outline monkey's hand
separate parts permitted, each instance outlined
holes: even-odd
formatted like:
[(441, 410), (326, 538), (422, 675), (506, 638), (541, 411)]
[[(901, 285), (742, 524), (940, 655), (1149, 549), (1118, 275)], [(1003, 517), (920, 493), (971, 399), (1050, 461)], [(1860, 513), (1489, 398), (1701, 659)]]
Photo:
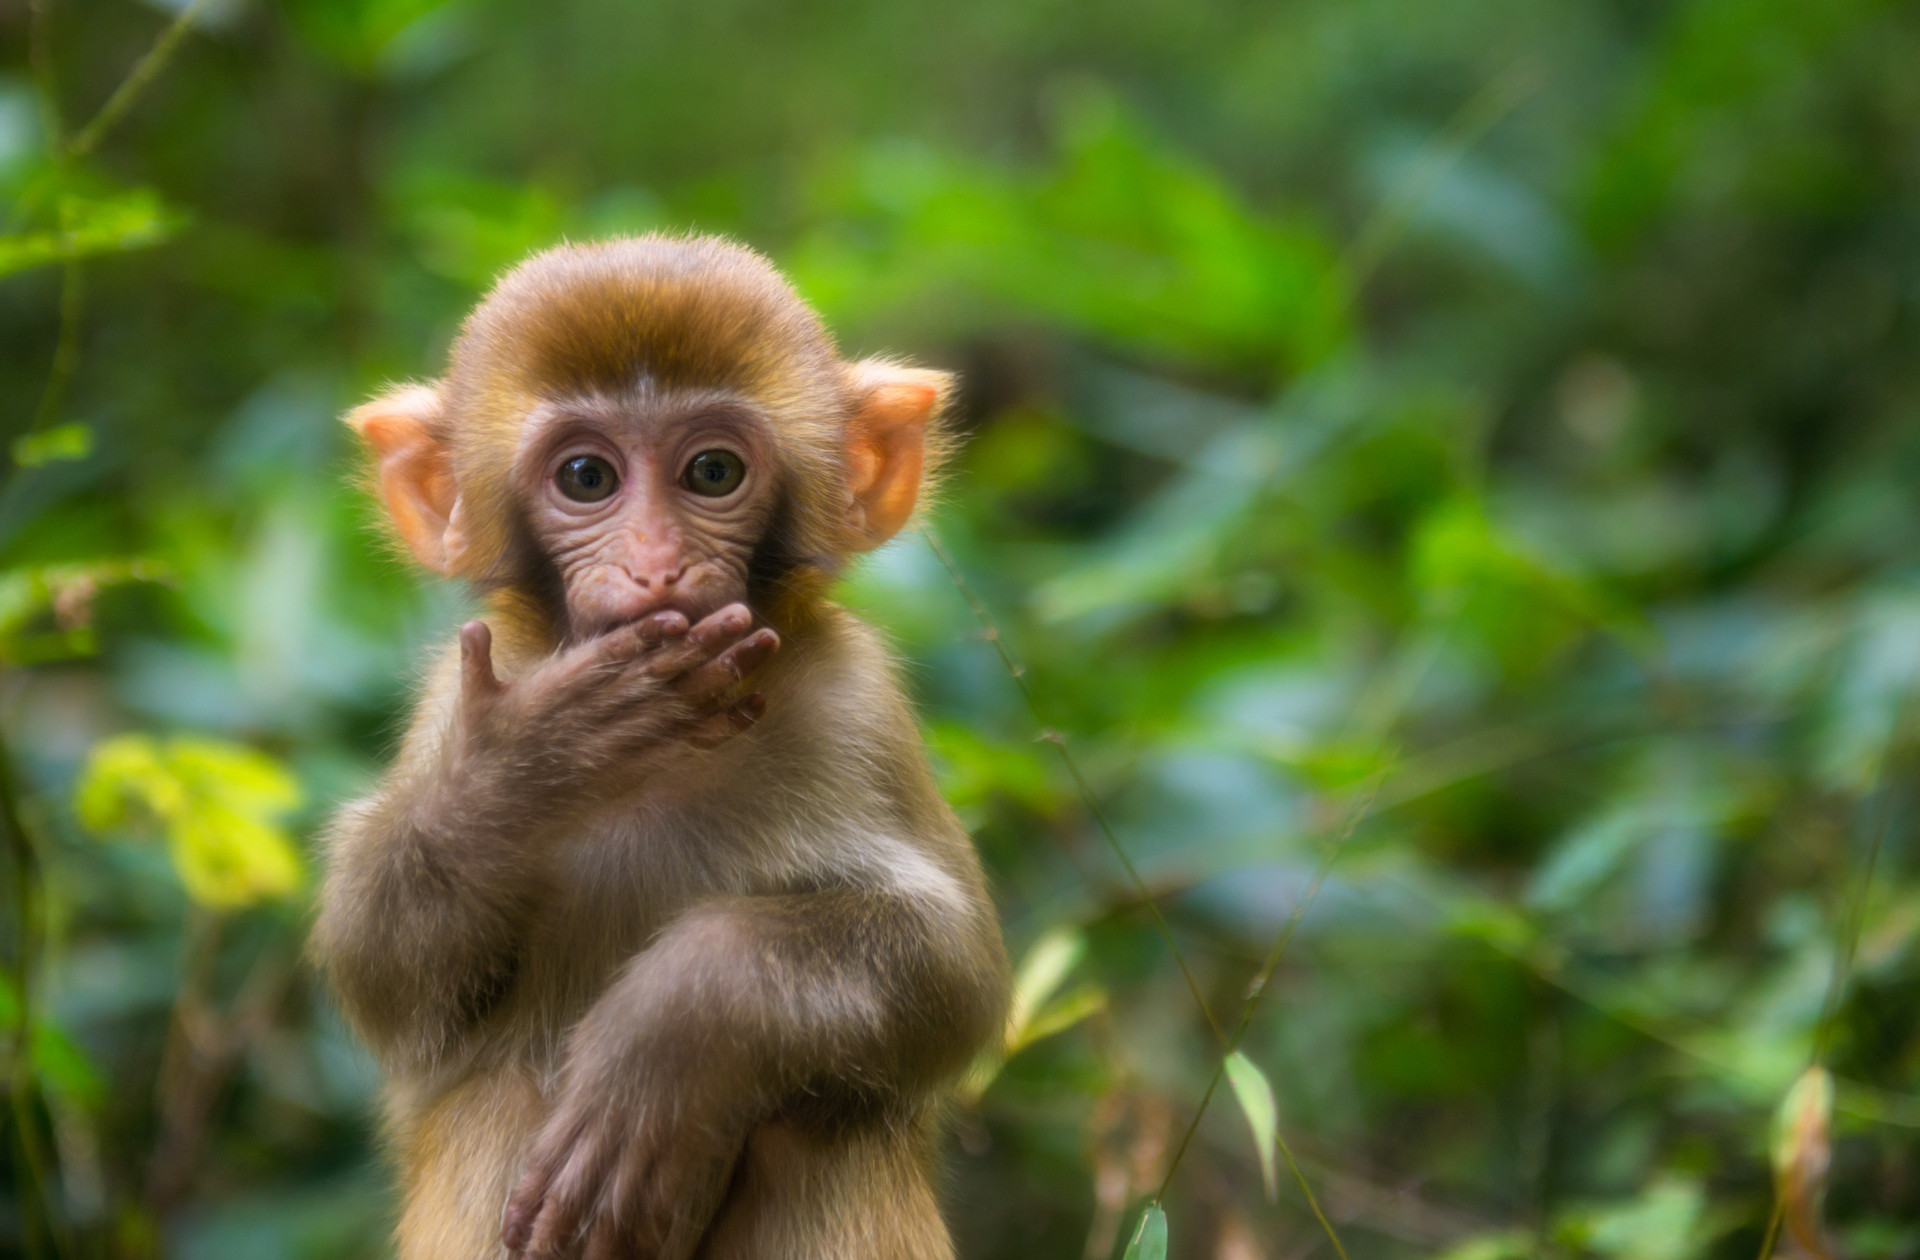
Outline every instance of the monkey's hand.
[(492, 666), (490, 629), (481, 621), (468, 622), (461, 630), (462, 675), (451, 747), (453, 776), (466, 791), (502, 784), (540, 794), (581, 787), (608, 769), (658, 746), (684, 741), (708, 747), (751, 725), (764, 709), (764, 697), (740, 694), (742, 680), (762, 665), (780, 645), (778, 635), (769, 628), (754, 629), (750, 610), (736, 602), (691, 626), (677, 610), (658, 613), (557, 653), (511, 681), (499, 680)]
[(556, 1104), (505, 1212), (502, 1238), (510, 1253), (533, 1260), (686, 1260), (698, 1246), (719, 1207), (751, 1129), (761, 1116), (756, 1065), (724, 1015), (713, 1009), (695, 1009), (688, 975), (671, 958), (632, 967), (574, 1030)]

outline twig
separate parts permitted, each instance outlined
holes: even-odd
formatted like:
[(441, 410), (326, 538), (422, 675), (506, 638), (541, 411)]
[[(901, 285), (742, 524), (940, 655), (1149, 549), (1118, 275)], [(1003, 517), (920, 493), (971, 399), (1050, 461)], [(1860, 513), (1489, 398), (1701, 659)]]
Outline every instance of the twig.
[(135, 65), (90, 121), (82, 127), (65, 149), (66, 156), (77, 159), (87, 157), (96, 149), (108, 132), (120, 122), (134, 103), (166, 65), (207, 0), (192, 0), (162, 32), (148, 52)]
[(294, 974), (285, 957), (274, 951), (259, 955), (225, 1013), (216, 1006), (209, 988), (224, 921), (209, 913), (197, 910), (182, 961), (182, 976), (155, 1094), (162, 1129), (150, 1164), (147, 1197), (155, 1216), (163, 1215), (184, 1196), (201, 1165), (212, 1114), (240, 1056), (269, 1028)]
[(1481, 138), (1539, 87), (1544, 78), (1540, 66), (1532, 58), (1524, 58), (1477, 92), (1463, 105), (1443, 134), (1444, 142), (1425, 158), (1423, 169), (1384, 199), (1360, 229), (1348, 253), (1350, 284), (1356, 292), (1364, 286), (1417, 211), (1449, 171)]
[(56, 73), (52, 61), (49, 5), (51, 0), (29, 0), (29, 60), (36, 93), (48, 135), (49, 147), (56, 151), (60, 149), (64, 123), (58, 101)]
[(32, 431), (39, 432), (51, 427), (56, 419), (79, 361), (79, 334), (84, 308), (83, 264), (76, 258), (70, 258), (63, 264), (57, 341), (48, 376), (33, 418)]
[[(40, 1231), (45, 1233), (57, 1255), (72, 1254), (58, 1215), (51, 1204), (51, 1160), (42, 1142), (34, 1106), (37, 1090), (32, 1061), (32, 1033), (34, 1022), (34, 984), (44, 931), (41, 902), (42, 872), (38, 854), (23, 817), (9, 749), (0, 731), (0, 827), (4, 827), (15, 870), (16, 943), (10, 980), (16, 990), (18, 1025), (12, 1030), (9, 1079), (10, 1108), (24, 1172), (18, 1190), (26, 1239), (31, 1254), (41, 1256)], [(41, 1231), (33, 1229), (35, 1219), (41, 1224)]]

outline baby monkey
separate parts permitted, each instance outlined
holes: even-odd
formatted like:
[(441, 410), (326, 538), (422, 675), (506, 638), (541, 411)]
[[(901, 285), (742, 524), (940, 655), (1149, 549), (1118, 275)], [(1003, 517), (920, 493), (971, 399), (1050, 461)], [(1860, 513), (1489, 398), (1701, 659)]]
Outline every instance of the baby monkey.
[(376, 793), (342, 809), (327, 838), (328, 870), (312, 946), (346, 1014), (382, 1063), (404, 1202), (396, 1238), (401, 1260), (580, 1257), (586, 1260), (915, 1260), (952, 1255), (928, 1167), (937, 1089), (1001, 1030), (1008, 979), (998, 926), (970, 840), (941, 798), (886, 650), (826, 593), (845, 557), (881, 544), (905, 525), (942, 444), (936, 427), (949, 378), (881, 361), (843, 362), (820, 321), (762, 257), (717, 238), (651, 236), (549, 250), (505, 275), (461, 329), (444, 380), (383, 395), (347, 417), (376, 457), (378, 490), (400, 541), (427, 568), (472, 582), (485, 606), (433, 668), (398, 755)]

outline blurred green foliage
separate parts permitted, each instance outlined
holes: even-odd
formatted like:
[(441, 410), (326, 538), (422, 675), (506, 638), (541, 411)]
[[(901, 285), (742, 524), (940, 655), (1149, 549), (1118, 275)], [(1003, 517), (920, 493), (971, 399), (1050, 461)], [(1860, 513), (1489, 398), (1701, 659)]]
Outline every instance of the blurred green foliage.
[[(1352, 1256), (1736, 1258), (1815, 1245), (1857, 1259), (1920, 1253), (1920, 873), (1914, 696), (1920, 689), (1920, 13), (1878, 0), (1291, 0), (1267, 6), (1195, 0), (633, 4), (618, 0), (210, 0), (104, 116), (98, 113), (181, 10), (180, 0), (15, 0), (0, 7), (0, 371), (12, 468), (0, 497), (0, 825), (10, 845), (0, 1009), (12, 1096), (0, 1252), (317, 1259), (378, 1254), (393, 1204), (371, 1113), (376, 1075), (299, 963), (316, 822), (378, 772), (421, 649), (447, 635), (465, 605), (381, 550), (336, 416), (386, 380), (434, 373), (460, 318), (498, 270), (554, 240), (662, 227), (731, 232), (769, 251), (858, 353), (898, 351), (962, 371), (965, 450), (933, 525), (999, 632), (994, 645), (925, 538), (905, 536), (850, 573), (844, 595), (896, 637), (948, 790), (986, 855), (1022, 978), (1016, 1026), (961, 1090), (946, 1152), (950, 1214), (967, 1257), (1149, 1255), (1163, 1222), (1141, 1215), (1224, 1055), (1072, 772), (1139, 867), (1217, 1021), (1230, 1030), (1276, 937), (1305, 911), (1164, 1201), (1171, 1256), (1236, 1260), (1333, 1253), (1273, 1135)], [(1799, 1196), (1773, 1239), (1774, 1171)]]

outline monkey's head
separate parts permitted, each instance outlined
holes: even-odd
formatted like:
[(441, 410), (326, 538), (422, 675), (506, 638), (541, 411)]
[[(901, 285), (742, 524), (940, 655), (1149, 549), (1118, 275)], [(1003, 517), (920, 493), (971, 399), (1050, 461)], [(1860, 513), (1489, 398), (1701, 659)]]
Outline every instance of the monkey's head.
[(951, 384), (946, 374), (875, 360), (844, 362), (818, 319), (764, 257), (717, 238), (652, 236), (547, 250), (508, 273), (466, 321), (442, 381), (395, 389), (346, 417), (376, 454), (378, 488), (401, 542), (428, 569), (528, 597), (551, 616), (563, 637), (586, 637), (661, 609), (677, 609), (692, 621), (735, 600), (747, 600), (767, 615), (792, 607), (848, 554), (878, 546), (906, 525), (939, 442), (930, 429)]

